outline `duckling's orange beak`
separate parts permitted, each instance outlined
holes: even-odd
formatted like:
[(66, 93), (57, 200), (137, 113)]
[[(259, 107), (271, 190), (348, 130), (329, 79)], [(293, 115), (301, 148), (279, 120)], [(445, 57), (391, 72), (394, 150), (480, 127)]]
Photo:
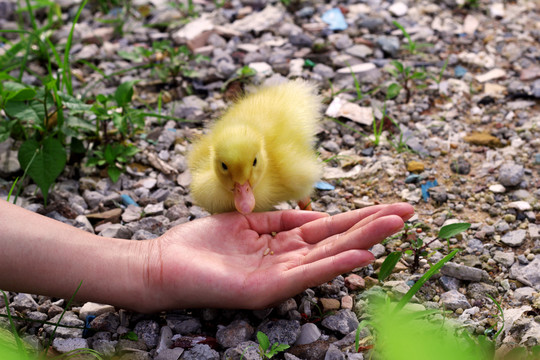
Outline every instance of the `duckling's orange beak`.
[(247, 181), (242, 185), (236, 182), (234, 186), (234, 194), (235, 206), (238, 212), (244, 214), (248, 214), (252, 212), (255, 206), (255, 200), (253, 192), (249, 181)]

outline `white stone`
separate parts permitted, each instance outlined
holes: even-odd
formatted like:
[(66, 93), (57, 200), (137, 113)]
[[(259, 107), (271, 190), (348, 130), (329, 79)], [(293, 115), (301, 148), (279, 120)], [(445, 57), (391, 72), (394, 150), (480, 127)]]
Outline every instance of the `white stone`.
[(65, 339), (57, 337), (53, 340), (52, 347), (60, 353), (66, 353), (71, 352), (75, 350), (89, 347), (87, 340), (82, 338), (71, 338)]
[(533, 208), (531, 206), (528, 202), (524, 201), (515, 201), (510, 203), (507, 205), (510, 209), (511, 208), (521, 211), (527, 211)]
[(110, 305), (102, 304), (91, 302), (86, 302), (81, 308), (79, 312), (79, 317), (81, 320), (85, 320), (88, 315), (91, 315), (98, 316), (102, 314), (115, 311), (114, 307)]
[(376, 68), (376, 65), (372, 63), (360, 63), (362, 64), (351, 65), (353, 66), (341, 68), (337, 70), (337, 73), (342, 74), (350, 74), (351, 72), (356, 73), (360, 73), (370, 71)]
[(200, 18), (195, 20), (188, 23), (178, 31), (172, 35), (174, 42), (179, 42), (183, 40), (192, 40), (198, 36), (203, 32), (213, 30), (214, 28), (213, 22), (209, 18), (208, 16), (203, 16)]
[(279, 8), (273, 6), (267, 5), (264, 10), (252, 14), (234, 22), (231, 27), (234, 30), (242, 32), (249, 32), (251, 31), (260, 32), (267, 29), (276, 24), (282, 20), (284, 16), (284, 11)]
[(400, 17), (405, 15), (408, 11), (408, 6), (405, 4), (401, 2), (397, 2), (393, 4), (388, 8), (388, 9), (390, 13), (397, 17)]
[(496, 4), (492, 4), (489, 8), (489, 11), (490, 15), (494, 18), (503, 18), (505, 15), (505, 8), (503, 3), (494, 3)]
[(484, 94), (497, 98), (504, 97), (504, 93), (506, 92), (506, 87), (501, 85), (490, 83), (486, 83), (484, 86)]
[(357, 165), (348, 171), (343, 170), (342, 168), (336, 167), (325, 167), (323, 171), (323, 179), (330, 180), (330, 179), (347, 178), (357, 178), (361, 171), (361, 165)]
[(493, 56), (489, 55), (485, 51), (481, 51), (477, 53), (467, 52), (462, 52), (458, 54), (459, 60), (466, 63), (489, 69), (495, 67), (495, 60)]
[(477, 29), (479, 25), (479, 21), (473, 15), (469, 14), (465, 17), (463, 28), (464, 33), (471, 35), (474, 34)]
[(251, 69), (255, 70), (256, 73), (263, 77), (270, 76), (273, 72), (271, 65), (265, 62), (253, 62), (248, 65)]
[(504, 77), (506, 76), (506, 71), (502, 69), (498, 68), (496, 68), (486, 73), (479, 75), (476, 76), (476, 79), (480, 82), (484, 83), (485, 82)]
[(503, 185), (499, 184), (494, 184), (490, 186), (489, 185), (489, 190), (494, 193), (502, 193), (506, 192), (506, 188)]
[(289, 77), (300, 77), (302, 74), (305, 61), (304, 59), (291, 59), (289, 63)]

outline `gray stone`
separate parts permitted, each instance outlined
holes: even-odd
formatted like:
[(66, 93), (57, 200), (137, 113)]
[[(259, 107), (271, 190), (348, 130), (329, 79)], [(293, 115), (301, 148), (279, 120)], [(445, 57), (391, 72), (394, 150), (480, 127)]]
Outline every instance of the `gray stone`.
[(199, 319), (181, 315), (167, 315), (166, 320), (168, 326), (176, 333), (184, 335), (192, 334), (200, 332), (201, 328), (201, 323)]
[(370, 250), (370, 252), (375, 256), (373, 257), (378, 258), (382, 256), (386, 253), (386, 249), (384, 245), (380, 244), (375, 244)]
[(510, 187), (519, 185), (521, 182), (524, 175), (524, 170), (523, 166), (513, 163), (505, 163), (500, 167), (499, 172), (498, 181), (504, 186)]
[(251, 341), (247, 341), (240, 344), (234, 348), (230, 348), (225, 351), (223, 358), (229, 360), (260, 360), (261, 358), (258, 351), (259, 345), (255, 342)]
[(250, 324), (243, 320), (236, 320), (227, 326), (222, 326), (217, 330), (216, 337), (218, 344), (225, 348), (230, 348), (238, 346), (239, 344), (249, 340), (252, 336), (254, 332), (253, 328)]
[(514, 298), (519, 301), (525, 301), (523, 300), (532, 301), (534, 296), (537, 292), (534, 288), (526, 286), (516, 289), (514, 292)]
[(220, 357), (218, 352), (212, 349), (208, 345), (204, 344), (197, 344), (190, 349), (184, 352), (181, 359), (188, 360), (219, 360)]
[(540, 292), (540, 254), (537, 254), (533, 260), (526, 265), (522, 265), (519, 263), (515, 263), (510, 269), (509, 276), (511, 279), (515, 279), (528, 286), (533, 287)]
[(477, 281), (481, 281), (483, 277), (483, 270), (459, 264), (452, 262), (447, 262), (441, 270), (441, 274), (453, 277), (462, 280)]
[(143, 208), (142, 208), (137, 205), (132, 204), (127, 206), (127, 207), (122, 214), (122, 220), (127, 223), (136, 221), (140, 219), (142, 217), (143, 213)]
[(514, 257), (514, 253), (510, 252), (496, 251), (494, 255), (493, 254), (493, 259), (498, 263), (506, 267), (508, 267), (512, 266), (515, 260)]
[(154, 360), (178, 360), (183, 353), (184, 349), (180, 347), (176, 347), (176, 348), (169, 349), (165, 349), (159, 353), (155, 358), (154, 356)]
[(517, 230), (511, 231), (502, 236), (501, 241), (503, 243), (509, 246), (514, 247), (518, 247), (522, 245), (525, 240), (526, 236), (526, 230), (521, 229)]
[(97, 351), (101, 354), (106, 357), (112, 357), (116, 352), (116, 346), (118, 342), (118, 341), (100, 339), (98, 340), (93, 341), (92, 345), (92, 349), (96, 350)]
[(301, 33), (297, 34), (293, 34), (289, 36), (289, 42), (293, 45), (299, 47), (306, 47), (311, 48), (313, 44), (313, 39), (308, 35), (304, 33)]
[(288, 320), (280, 319), (275, 321), (267, 321), (259, 326), (258, 330), (266, 334), (271, 344), (276, 342), (280, 344), (286, 344), (290, 345), (294, 344), (296, 340), (300, 334), (301, 329), (299, 321), (295, 320)]
[(96, 207), (104, 200), (105, 196), (97, 191), (85, 190), (82, 195), (84, 199), (88, 205), (89, 208), (92, 209)]
[(393, 57), (397, 56), (400, 46), (400, 42), (398, 38), (394, 36), (379, 36), (376, 41), (378, 46), (386, 53)]
[(169, 349), (172, 345), (172, 339), (171, 341), (173, 334), (172, 329), (168, 326), (162, 326), (160, 330), (160, 336), (158, 342), (157, 348), (156, 349), (156, 353), (158, 354), (163, 351)]
[(373, 50), (369, 47), (365, 45), (359, 44), (357, 44), (345, 50), (346, 53), (353, 56), (360, 58), (364, 58), (373, 54)]
[(461, 294), (458, 290), (451, 290), (442, 294), (441, 294), (440, 298), (442, 303), (446, 308), (451, 310), (455, 310), (459, 308), (466, 309), (471, 307), (471, 306), (467, 299), (465, 295)]
[(439, 279), (440, 284), (442, 285), (443, 289), (447, 291), (454, 290), (458, 290), (460, 285), (460, 280), (454, 277), (446, 276), (441, 276)]
[(338, 144), (334, 141), (333, 140), (329, 140), (322, 143), (323, 148), (324, 148), (329, 151), (334, 153), (338, 153), (341, 149)]
[(58, 337), (55, 337), (52, 343), (52, 347), (57, 351), (61, 353), (67, 353), (78, 349), (85, 348), (89, 347), (87, 340), (82, 338), (68, 338), (66, 339)]
[(104, 237), (115, 238), (126, 239), (130, 239), (133, 233), (133, 232), (126, 227), (126, 226), (119, 224), (108, 224), (104, 229), (100, 231), (98, 235)]
[[(60, 322), (61, 325), (71, 326), (69, 327), (63, 327), (61, 326), (57, 327), (55, 334), (56, 337), (65, 338), (71, 338), (82, 337), (83, 329), (84, 325), (84, 321), (80, 320), (76, 314), (71, 311), (66, 311)], [(46, 332), (50, 335), (55, 327), (55, 325), (45, 324), (43, 327)], [(59, 322), (61, 314), (58, 314), (48, 321), (54, 324)]]
[(324, 360), (345, 360), (345, 356), (335, 345), (331, 344), (330, 345), (325, 355)]
[(480, 282), (476, 282), (468, 285), (467, 290), (467, 296), (473, 299), (485, 299), (489, 295), (496, 299), (499, 293), (496, 287), (492, 285), (486, 283)]
[(277, 313), (279, 316), (283, 316), (287, 314), (292, 310), (296, 310), (298, 307), (296, 302), (293, 298), (289, 298), (281, 303), (277, 308)]
[(156, 347), (159, 341), (159, 333), (160, 329), (159, 325), (156, 321), (152, 320), (144, 320), (137, 323), (134, 328), (134, 332), (138, 335), (139, 339), (143, 340), (148, 348), (151, 349)]
[(321, 332), (315, 324), (311, 323), (305, 323), (307, 324), (302, 325), (300, 334), (297, 339), (295, 343), (295, 345), (300, 345), (309, 344), (319, 339), (321, 335)]
[(25, 293), (19, 293), (14, 297), (10, 307), (11, 307), (21, 312), (26, 311), (28, 310), (33, 311), (37, 310), (38, 305), (36, 301), (33, 299), (32, 295)]
[(408, 11), (408, 7), (405, 3), (401, 2), (394, 2), (388, 9), (391, 14), (397, 17), (400, 17), (406, 15)]
[(334, 77), (335, 76), (335, 72), (334, 71), (331, 67), (324, 64), (318, 63), (318, 64), (314, 66), (313, 71), (314, 73), (319, 75), (325, 79), (330, 79)]
[(331, 315), (323, 319), (321, 323), (324, 327), (330, 330), (338, 332), (344, 335), (346, 335), (357, 328), (359, 323), (357, 318), (355, 314), (350, 310), (346, 309), (338, 311), (335, 315)]
[(104, 331), (113, 333), (116, 332), (120, 324), (120, 320), (118, 314), (114, 312), (110, 312), (108, 313), (104, 313), (98, 316), (92, 320), (91, 324), (91, 328), (100, 331)]
[(337, 33), (339, 34), (333, 34), (328, 36), (328, 40), (339, 50), (343, 50), (352, 46), (353, 42), (351, 38), (347, 34), (343, 34)]

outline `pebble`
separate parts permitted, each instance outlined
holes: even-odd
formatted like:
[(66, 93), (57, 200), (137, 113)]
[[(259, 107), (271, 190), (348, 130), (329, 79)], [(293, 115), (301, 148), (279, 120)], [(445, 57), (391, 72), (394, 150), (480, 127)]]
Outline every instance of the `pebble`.
[(64, 339), (59, 337), (55, 337), (52, 343), (52, 347), (58, 352), (62, 354), (72, 352), (78, 349), (89, 348), (89, 345), (86, 339), (80, 338), (70, 338)]
[(335, 331), (342, 334), (342, 335), (346, 335), (353, 331), (357, 328), (359, 323), (357, 317), (352, 311), (347, 309), (339, 310), (335, 315), (331, 315), (324, 318), (321, 323), (324, 327), (330, 330)]
[(235, 320), (227, 326), (219, 328), (216, 334), (216, 338), (219, 345), (225, 348), (230, 348), (238, 346), (239, 344), (249, 340), (254, 333), (254, 329), (250, 324), (243, 320)]
[(526, 237), (526, 231), (524, 230), (515, 230), (509, 232), (505, 234), (501, 237), (501, 242), (502, 242), (507, 245), (513, 247), (517, 247), (521, 246), (524, 242)]
[(295, 343), (295, 345), (301, 345), (310, 344), (319, 339), (320, 338), (322, 333), (316, 325), (312, 323), (307, 323), (303, 325), (302, 325), (300, 333)]
[(503, 186), (510, 187), (516, 186), (520, 184), (524, 175), (524, 170), (523, 166), (518, 164), (512, 163), (504, 163), (499, 170), (498, 180)]
[(441, 274), (448, 276), (454, 277), (461, 280), (477, 281), (481, 281), (484, 275), (482, 270), (472, 267), (459, 264), (452, 262), (447, 262), (441, 269)]
[(391, 14), (397, 17), (401, 17), (407, 14), (408, 10), (408, 7), (405, 3), (401, 2), (396, 2), (392, 4), (388, 9)]
[(463, 309), (467, 309), (471, 307), (471, 306), (467, 299), (465, 295), (461, 294), (458, 290), (451, 290), (444, 293), (440, 295), (441, 302), (446, 308), (452, 310), (456, 310), (460, 308)]

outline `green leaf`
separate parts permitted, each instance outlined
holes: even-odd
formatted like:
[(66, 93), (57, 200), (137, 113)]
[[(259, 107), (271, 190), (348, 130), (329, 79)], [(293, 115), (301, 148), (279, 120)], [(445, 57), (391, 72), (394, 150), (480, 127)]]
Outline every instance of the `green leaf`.
[(23, 143), (19, 149), (18, 158), (22, 168), (28, 168), (28, 174), (41, 190), (43, 195), (45, 204), (47, 203), (48, 192), (51, 186), (64, 169), (66, 162), (66, 152), (62, 144), (57, 139), (51, 138), (46, 138), (40, 143), (33, 139), (28, 140)]
[(417, 80), (421, 80), (426, 78), (427, 76), (425, 72), (421, 71), (415, 71), (412, 76), (411, 79)]
[(269, 347), (270, 347), (270, 343), (268, 338), (267, 335), (260, 331), (257, 332), (257, 337), (260, 347), (266, 352)]
[(134, 84), (140, 80), (133, 80), (131, 81), (125, 82), (121, 84), (120, 85), (115, 92), (114, 97), (118, 105), (122, 107), (127, 105), (131, 100), (134, 92), (133, 87)]
[(67, 106), (66, 107), (74, 112), (82, 112), (89, 111), (92, 109), (92, 105), (87, 104), (81, 100), (67, 94), (59, 93), (59, 95), (62, 100), (63, 105)]
[(70, 128), (85, 130), (91, 133), (94, 133), (96, 129), (95, 125), (93, 124), (89, 121), (77, 116), (68, 116), (66, 120), (66, 125)]
[(118, 55), (127, 60), (134, 62), (141, 62), (143, 59), (140, 53), (136, 52), (137, 51), (131, 52), (130, 52), (123, 50), (118, 50), (117, 53)]
[(391, 273), (397, 263), (401, 258), (402, 254), (402, 252), (391, 252), (386, 258), (381, 266), (378, 277), (379, 281), (383, 282)]
[(3, 83), (3, 93), (7, 93), (6, 98), (13, 101), (23, 101), (33, 99), (37, 93), (34, 89), (15, 82), (7, 81)]
[(16, 121), (17, 120), (11, 121), (7, 120), (4, 120), (0, 121), (0, 143), (8, 139), (11, 134), (11, 131)]
[(4, 109), (9, 116), (21, 120), (30, 122), (36, 124), (41, 123), (43, 120), (45, 115), (43, 105), (36, 102), (32, 102), (29, 104), (22, 102), (9, 100), (5, 105)]
[(121, 169), (120, 169), (113, 165), (111, 165), (107, 168), (107, 172), (110, 178), (113, 182), (114, 183), (116, 183), (118, 179), (122, 172)]
[(442, 227), (439, 232), (438, 237), (442, 239), (448, 239), (462, 232), (467, 230), (472, 225), (469, 223), (453, 223), (455, 224), (450, 224)]
[(398, 71), (399, 73), (403, 73), (404, 71), (404, 67), (402, 63), (396, 60), (392, 60), (391, 63)]
[(386, 98), (388, 99), (392, 99), (396, 98), (399, 94), (402, 88), (402, 86), (396, 83), (393, 83), (388, 86), (387, 91)]

